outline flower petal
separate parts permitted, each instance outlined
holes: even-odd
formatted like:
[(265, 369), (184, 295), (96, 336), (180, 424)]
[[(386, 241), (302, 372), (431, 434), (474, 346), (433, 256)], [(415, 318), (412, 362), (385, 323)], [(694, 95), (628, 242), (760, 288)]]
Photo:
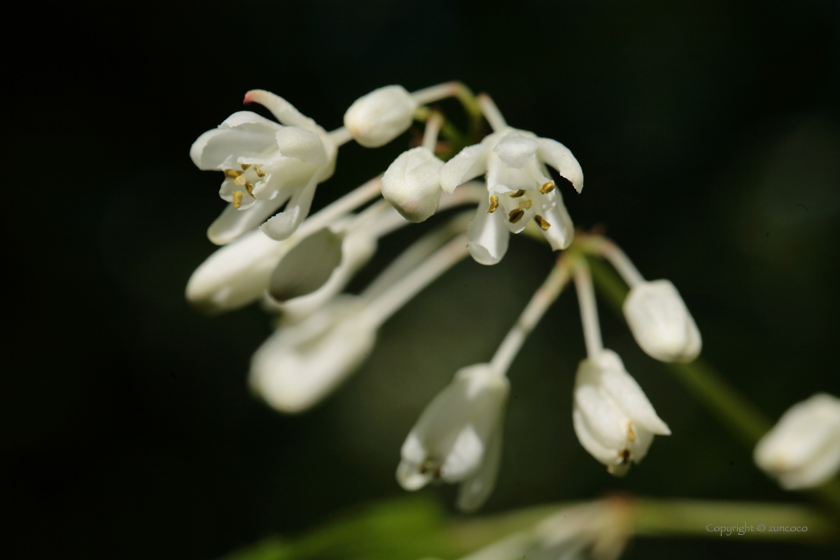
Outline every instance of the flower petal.
[(489, 213), (489, 197), (484, 197), (479, 204), (476, 214), (470, 222), (467, 231), (470, 252), (474, 260), (480, 264), (489, 265), (497, 264), (504, 256), (508, 248), (510, 232), (507, 225), (505, 217), (498, 208), (494, 213)]
[(544, 236), (554, 251), (558, 250), (565, 249), (570, 245), (574, 238), (574, 225), (563, 202), (562, 197), (557, 189), (548, 194), (554, 194), (556, 198), (555, 204), (542, 210), (541, 216), (549, 225), (548, 229), (542, 230)]
[(443, 190), (448, 193), (452, 193), (457, 186), (467, 181), (483, 174), (487, 172), (486, 153), (488, 147), (483, 141), (482, 143), (467, 147), (445, 164), (441, 171), (440, 179)]
[(261, 226), (261, 230), (269, 237), (276, 240), (282, 240), (288, 238), (298, 227), (307, 216), (318, 184), (317, 178), (313, 178), (305, 187), (294, 192), (290, 201), (285, 209), (268, 220)]
[(252, 90), (246, 93), (244, 101), (246, 103), (256, 102), (267, 108), (279, 122), (285, 125), (304, 128), (304, 129), (316, 131), (320, 128), (313, 120), (303, 115), (293, 106), (283, 98), (265, 90)]
[(481, 465), (479, 469), (472, 477), (468, 478), (461, 483), (458, 491), (457, 506), (462, 512), (473, 512), (479, 509), (487, 500), (495, 487), (496, 481), (500, 466), (502, 445), (502, 430), (500, 426), (494, 433), (490, 440)]
[(534, 160), (538, 145), (536, 139), (523, 136), (516, 132), (509, 132), (495, 147), (493, 151), (506, 166), (517, 169), (521, 169)]
[(583, 173), (579, 164), (569, 149), (562, 144), (552, 139), (538, 138), (537, 157), (558, 171), (559, 174), (571, 182), (577, 192), (581, 192), (583, 185)]
[(280, 153), (284, 156), (294, 158), (310, 164), (319, 165), (326, 161), (327, 155), (320, 136), (313, 132), (297, 127), (285, 127), (275, 132), (275, 137)]
[(217, 128), (206, 132), (199, 137), (193, 144), (190, 151), (191, 158), (196, 166), (203, 170), (218, 170), (231, 156), (257, 156), (272, 146), (275, 133), (281, 126), (252, 112), (243, 111), (235, 113), (229, 117)]
[(243, 234), (255, 228), (278, 209), (281, 205), (287, 201), (290, 193), (281, 193), (273, 199), (267, 200), (258, 200), (252, 205), (245, 209), (237, 209), (230, 203), (222, 213), (213, 223), (208, 230), (208, 238), (217, 245), (224, 245), (234, 240)]

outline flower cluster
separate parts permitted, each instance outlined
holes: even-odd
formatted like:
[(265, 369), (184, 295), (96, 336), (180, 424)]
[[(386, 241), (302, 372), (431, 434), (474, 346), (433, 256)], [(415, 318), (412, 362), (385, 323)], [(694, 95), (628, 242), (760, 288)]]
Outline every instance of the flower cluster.
[[(485, 266), (500, 262), (508, 250), (509, 236), (527, 231), (544, 240), (553, 251), (566, 250), (489, 362), (462, 368), (425, 409), (403, 444), (396, 480), (410, 491), (435, 481), (460, 484), (458, 507), (468, 512), (479, 508), (492, 492), (499, 469), (505, 408), (512, 387), (507, 374), (525, 339), (572, 278), (577, 288), (587, 355), (578, 368), (572, 402), (572, 423), (582, 446), (614, 475), (622, 475), (645, 456), (655, 436), (671, 434), (636, 381), (630, 376), (617, 354), (603, 347), (587, 258), (601, 257), (610, 262), (631, 288), (623, 309), (634, 337), (645, 352), (660, 361), (691, 361), (700, 353), (700, 333), (675, 287), (667, 280), (645, 281), (621, 250), (603, 237), (576, 233), (560, 192), (569, 187), (581, 193), (584, 173), (569, 149), (557, 141), (510, 127), (487, 95), (475, 97), (460, 83), (448, 83), (411, 93), (399, 86), (387, 86), (359, 98), (344, 114), (344, 126), (329, 133), (278, 96), (258, 89), (247, 93), (244, 101), (264, 106), (279, 122), (246, 111), (235, 113), (216, 128), (200, 136), (190, 151), (198, 168), (223, 172), (220, 196), (229, 204), (207, 232), (212, 241), (223, 246), (195, 271), (186, 288), (189, 302), (209, 313), (225, 312), (259, 300), (278, 315), (275, 332), (255, 351), (250, 368), (250, 384), (255, 393), (274, 409), (290, 414), (303, 411), (319, 403), (367, 358), (384, 323), (416, 294), (466, 256)], [(333, 176), (340, 146), (352, 140), (369, 149), (385, 145), (407, 130), (415, 119), (426, 122), (422, 142), (399, 155), (383, 173), (309, 217), (309, 211), (318, 185)], [(475, 207), (450, 218), (411, 245), (357, 296), (343, 293), (348, 283), (376, 252), (379, 238), (399, 228), (425, 220), (454, 206)], [(467, 135), (452, 133), (453, 125), (425, 105), (452, 96), (461, 100), (471, 115), (483, 115), (493, 131), (483, 138), (472, 138), (447, 162), (440, 155), (438, 137), (449, 135), (449, 147)]]

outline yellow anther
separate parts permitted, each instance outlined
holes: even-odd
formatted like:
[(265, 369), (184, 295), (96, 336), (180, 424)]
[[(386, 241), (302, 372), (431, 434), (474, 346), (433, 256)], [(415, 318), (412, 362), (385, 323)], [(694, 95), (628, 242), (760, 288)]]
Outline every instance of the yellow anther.
[(524, 195), (526, 191), (522, 189), (520, 189), (516, 191), (516, 192), (509, 195), (512, 198), (516, 198), (520, 197)]
[(252, 164), (241, 164), (241, 167), (243, 171), (248, 169), (251, 165)]
[(261, 169), (261, 165), (257, 164), (255, 164), (254, 167), (255, 173), (256, 171), (257, 176), (261, 178), (265, 176), (265, 174)]
[(545, 183), (544, 183), (540, 189), (541, 194), (546, 194), (550, 192), (555, 189), (555, 183), (554, 185), (553, 181), (549, 181)]
[(509, 215), (509, 221), (512, 223), (517, 223), (524, 215), (524, 211), (520, 209), (516, 209), (512, 211), (511, 211)]
[(539, 215), (537, 215), (533, 218), (542, 230), (548, 230), (551, 224), (544, 219), (544, 218)]
[(241, 191), (234, 191), (233, 194), (233, 199), (232, 203), (235, 208), (239, 208), (240, 207), (243, 196), (243, 192)]
[(491, 213), (495, 212), (499, 204), (499, 200), (498, 196), (495, 196), (495, 195), (490, 197), (490, 201), (489, 208), (487, 212)]
[(253, 198), (253, 191), (254, 187), (250, 182), (246, 182), (245, 185), (246, 188), (249, 195), (251, 195)]
[(225, 169), (224, 172), (226, 178), (231, 178), (235, 179), (236, 178), (242, 174), (242, 171), (238, 171), (230, 169)]
[(234, 179), (234, 183), (239, 186), (244, 186), (247, 181), (245, 176), (241, 174)]
[(527, 199), (526, 200), (520, 201), (519, 204), (519, 208), (523, 210), (525, 210), (530, 209), (532, 205), (532, 201)]
[(628, 431), (627, 436), (628, 434), (628, 439), (632, 442), (636, 441), (636, 436), (634, 432), (632, 424), (628, 424)]

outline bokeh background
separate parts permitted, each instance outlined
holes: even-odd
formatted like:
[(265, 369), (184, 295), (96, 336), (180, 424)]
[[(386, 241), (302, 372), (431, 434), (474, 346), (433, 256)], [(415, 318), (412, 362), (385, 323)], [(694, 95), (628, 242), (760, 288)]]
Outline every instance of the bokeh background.
[[(840, 394), (837, 366), (840, 187), (840, 3), (827, 1), (445, 2), (363, 2), (29, 3), (6, 23), (12, 45), (6, 71), (7, 242), (6, 341), (2, 426), (5, 509), (15, 517), (5, 544), (15, 558), (213, 559), (271, 534), (297, 535), (361, 504), (402, 494), (393, 476), (403, 439), (422, 408), (461, 366), (487, 360), (553, 262), (544, 247), (516, 237), (504, 262), (492, 269), (465, 261), (386, 323), (375, 351), (358, 373), (320, 407), (300, 417), (280, 417), (251, 396), (245, 382), (250, 354), (270, 332), (269, 319), (256, 305), (215, 319), (189, 309), (182, 292), (190, 273), (214, 250), (204, 231), (223, 206), (216, 193), (220, 177), (194, 169), (187, 152), (194, 139), (240, 108), (243, 92), (257, 87), (277, 92), (328, 129), (338, 127), (351, 101), (377, 87), (397, 82), (412, 90), (455, 78), (492, 95), (511, 124), (561, 141), (572, 149), (587, 174), (584, 193), (563, 192), (577, 226), (605, 228), (649, 278), (669, 278), (679, 287), (703, 334), (705, 358), (772, 418), (818, 390)], [(578, 445), (570, 421), (572, 377), (584, 351), (574, 293), (568, 293), (551, 309), (511, 370), (512, 388), (501, 477), (486, 513), (623, 491), (654, 496), (795, 501), (754, 469), (748, 453), (659, 365), (637, 349), (625, 327), (602, 305), (605, 343), (619, 353), (675, 435), (658, 439), (642, 466), (615, 480)], [(832, 557), (836, 550), (723, 540), (636, 541), (624, 557)], [(409, 145), (408, 133), (381, 150), (342, 147), (336, 175), (320, 187), (315, 205), (321, 207), (377, 173)], [(382, 241), (380, 254), (351, 288), (356, 290), (425, 227), (418, 225)], [(451, 510), (455, 490), (440, 486), (422, 492)], [(440, 106), (459, 119), (457, 102)]]

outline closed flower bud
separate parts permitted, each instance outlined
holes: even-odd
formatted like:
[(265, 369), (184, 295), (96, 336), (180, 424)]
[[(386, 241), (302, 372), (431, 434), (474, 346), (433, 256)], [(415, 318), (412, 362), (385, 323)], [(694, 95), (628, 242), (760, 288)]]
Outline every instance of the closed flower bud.
[(381, 146), (389, 142), (407, 130), (411, 124), (414, 112), (418, 105), (409, 93), (401, 86), (394, 85), (377, 89), (355, 101), (344, 115), (344, 125), (356, 141), (363, 146), (373, 148)]
[(646, 454), (653, 440), (654, 435), (670, 435), (670, 429), (658, 416), (639, 385), (626, 371), (620, 358), (612, 350), (602, 350), (599, 355), (582, 361), (577, 372), (574, 392), (573, 421), (575, 431), (582, 446), (599, 461), (607, 466), (610, 473), (617, 476), (625, 475), (631, 462), (639, 463)]
[(690, 362), (699, 355), (701, 348), (701, 336), (693, 319), (674, 285), (667, 279), (648, 282), (643, 282), (632, 287), (623, 305), (624, 315), (639, 346), (651, 357), (664, 362)]
[(817, 486), (828, 480), (840, 470), (840, 399), (824, 393), (820, 393), (791, 407), (780, 419), (776, 425), (760, 440), (754, 451), (754, 460), (761, 469), (777, 479), (782, 487), (789, 490), (809, 488)]
[(440, 171), (445, 164), (426, 147), (417, 147), (403, 153), (389, 166), (382, 179), (382, 195), (400, 214), (410, 222), (419, 223), (424, 221), (434, 214), (438, 206), (442, 191), (440, 184)]
[(364, 361), (374, 346), (377, 329), (358, 320), (363, 303), (354, 296), (343, 296), (335, 299), (323, 308), (296, 324), (282, 326), (257, 350), (252, 359), (249, 379), (252, 388), (272, 407), (281, 412), (299, 413), (318, 403), (336, 387)]
[(480, 364), (461, 369), (450, 384), (428, 405), (411, 431), (402, 447), (402, 460), (397, 471), (397, 479), (406, 490), (416, 490), (435, 480), (442, 480), (448, 483), (461, 483), (457, 505), (464, 511), (476, 511), (486, 500), (494, 487), (501, 451), (501, 425), (509, 388), (509, 382), (488, 364)]

